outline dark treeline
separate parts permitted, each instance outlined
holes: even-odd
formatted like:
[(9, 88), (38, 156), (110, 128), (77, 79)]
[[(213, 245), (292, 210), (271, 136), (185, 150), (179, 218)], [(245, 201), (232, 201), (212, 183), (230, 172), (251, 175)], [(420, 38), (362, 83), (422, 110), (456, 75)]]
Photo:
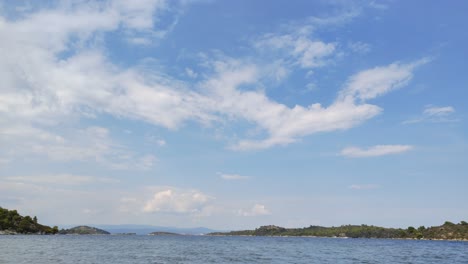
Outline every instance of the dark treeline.
[(375, 226), (363, 225), (345, 225), (337, 227), (333, 227), (311, 226), (303, 228), (285, 228), (271, 225), (269, 226), (263, 226), (254, 230), (233, 231), (225, 233), (220, 232), (208, 234), (211, 235), (244, 236), (305, 236), (328, 237), (372, 238), (384, 238), (407, 239), (441, 239), (468, 240), (468, 223), (464, 221), (457, 224), (446, 221), (442, 226), (427, 227), (421, 226), (417, 228), (411, 226), (406, 229), (396, 228), (387, 228)]
[(0, 231), (7, 231), (8, 233), (29, 234), (55, 234), (59, 231), (57, 226), (51, 227), (44, 225), (38, 223), (37, 217), (22, 216), (15, 210), (10, 210), (0, 207)]

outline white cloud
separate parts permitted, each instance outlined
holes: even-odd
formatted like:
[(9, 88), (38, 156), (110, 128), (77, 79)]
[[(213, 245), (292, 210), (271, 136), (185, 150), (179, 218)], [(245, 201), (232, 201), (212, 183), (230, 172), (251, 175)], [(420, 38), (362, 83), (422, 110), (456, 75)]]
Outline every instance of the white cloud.
[(239, 213), (242, 216), (256, 216), (269, 215), (272, 213), (264, 206), (266, 205), (259, 204), (255, 204), (253, 207), (247, 210), (240, 210)]
[(362, 100), (363, 101), (375, 98), (398, 88), (405, 86), (411, 79), (413, 75), (413, 71), (416, 67), (428, 62), (428, 59), (423, 59), (409, 64), (393, 63), (387, 66), (382, 67), (378, 67), (360, 72), (349, 79), (344, 90), (342, 91), (341, 96), (344, 98), (349, 97)]
[(305, 69), (312, 69), (325, 66), (333, 61), (335, 55), (339, 55), (337, 51), (338, 47), (338, 43), (321, 41), (316, 35), (316, 31), (322, 29), (345, 24), (357, 16), (359, 13), (357, 9), (344, 12), (336, 16), (320, 17), (310, 17), (304, 20), (282, 25), (279, 32), (265, 34), (260, 37), (253, 40), (253, 44), (261, 53), (265, 53), (269, 58), (273, 57), (282, 62), (285, 68), (298, 67)]
[(143, 211), (149, 213), (159, 212), (178, 213), (198, 213), (202, 211), (204, 207), (208, 205), (210, 201), (215, 199), (201, 192), (194, 190), (180, 190), (173, 188), (166, 188), (168, 189), (156, 191), (150, 200), (148, 200), (143, 207)]
[(353, 158), (374, 157), (388, 155), (403, 153), (413, 149), (415, 147), (408, 145), (377, 145), (364, 149), (356, 147), (350, 147), (346, 148), (341, 151), (341, 155), (344, 156)]
[[(286, 68), (280, 64), (272, 68), (245, 61), (226, 58), (205, 62), (214, 69), (214, 74), (205, 74), (203, 80), (194, 85), (180, 81), (151, 67), (151, 60), (147, 60), (136, 66), (125, 68), (112, 64), (105, 55), (103, 40), (99, 36), (106, 32), (125, 31), (121, 34), (130, 34), (152, 30), (158, 18), (153, 14), (167, 10), (167, 4), (161, 1), (140, 0), (133, 4), (122, 1), (87, 2), (83, 4), (40, 11), (19, 20), (0, 20), (0, 49), (10, 51), (0, 54), (0, 77), (4, 84), (0, 89), (0, 116), (6, 121), (0, 121), (0, 128), (4, 133), (13, 125), (37, 131), (54, 144), (50, 145), (36, 141), (32, 142), (31, 152), (45, 154), (50, 158), (58, 161), (88, 159), (112, 163), (117, 167), (128, 167), (128, 162), (121, 166), (109, 161), (111, 156), (115, 160), (126, 161), (128, 156), (105, 135), (97, 135), (97, 141), (91, 137), (86, 143), (73, 143), (68, 137), (52, 132), (60, 122), (71, 122), (80, 118), (91, 118), (104, 112), (116, 117), (143, 121), (175, 130), (190, 119), (206, 125), (226, 118), (246, 120), (268, 135), (264, 138), (244, 138), (231, 147), (238, 150), (260, 149), (280, 145), (288, 145), (314, 133), (348, 129), (356, 126), (380, 113), (381, 109), (377, 106), (356, 101), (371, 99), (404, 85), (411, 79), (414, 68), (426, 61), (422, 60), (408, 64), (395, 63), (388, 66), (363, 71), (351, 77), (335, 101), (327, 107), (315, 102), (307, 106), (297, 105), (290, 107), (272, 100), (260, 89), (265, 78), (283, 79), (287, 75)], [(264, 35), (258, 43), (286, 53), (296, 66), (310, 68), (323, 66), (334, 52), (337, 45), (310, 38), (311, 29), (306, 26), (289, 33)], [(344, 16), (337, 19), (312, 19), (308, 22), (314, 27), (339, 23), (349, 18)], [(146, 157), (135, 157), (130, 160), (140, 159), (143, 168), (153, 164), (154, 159)], [(245, 85), (253, 89), (244, 89)], [(70, 52), (68, 56), (61, 55)]]
[(358, 190), (368, 190), (380, 188), (380, 186), (375, 184), (355, 184), (348, 186), (349, 189)]
[(252, 65), (235, 63), (229, 67), (224, 67), (219, 70), (217, 76), (206, 82), (204, 86), (210, 92), (209, 96), (217, 101), (218, 111), (236, 117), (242, 118), (257, 124), (259, 128), (263, 129), (269, 134), (269, 138), (257, 140), (247, 139), (241, 140), (231, 148), (238, 150), (263, 149), (278, 145), (285, 145), (295, 142), (301, 137), (316, 133), (348, 129), (358, 125), (380, 113), (381, 109), (377, 106), (360, 102), (366, 99), (374, 98), (403, 85), (409, 81), (415, 68), (426, 61), (422, 60), (408, 64), (399, 64), (395, 63), (385, 67), (379, 67), (361, 72), (351, 77), (334, 102), (327, 108), (318, 103), (305, 107), (297, 105), (291, 108), (271, 100), (261, 91), (241, 91), (235, 88), (241, 85), (255, 85), (261, 77), (261, 70)]
[(416, 118), (410, 119), (403, 122), (403, 124), (411, 124), (423, 122), (441, 123), (442, 122), (455, 122), (460, 120), (456, 118), (453, 118), (453, 114), (456, 112), (453, 106), (445, 106), (441, 107), (435, 106), (426, 106), (421, 116)]
[(455, 112), (455, 109), (451, 106), (440, 107), (436, 107), (432, 106), (433, 107), (427, 107), (422, 113), (428, 116), (437, 116), (435, 117), (445, 116), (451, 114)]
[(255, 85), (261, 77), (261, 70), (253, 65), (243, 65), (236, 62), (218, 69), (218, 73), (203, 85), (209, 97), (217, 102), (216, 107), (217, 111), (233, 117), (241, 118), (255, 123), (260, 128), (268, 132), (269, 138), (261, 140), (242, 140), (231, 148), (239, 150), (260, 149), (278, 145), (286, 145), (296, 141), (300, 137), (319, 132), (331, 131), (351, 128), (380, 113), (381, 109), (375, 105), (363, 104), (358, 105), (352, 100), (338, 98), (330, 107), (323, 107), (317, 103), (305, 107), (297, 105), (291, 108), (271, 100), (261, 91), (241, 91), (236, 88), (242, 85)]
[(248, 176), (244, 176), (236, 174), (229, 174), (219, 173), (220, 177), (225, 180), (231, 181), (232, 180), (245, 180), (251, 178)]
[(262, 50), (267, 49), (287, 54), (287, 59), (292, 60), (292, 64), (298, 65), (303, 68), (313, 68), (322, 66), (326, 64), (325, 59), (333, 54), (336, 48), (336, 43), (328, 43), (318, 40), (313, 40), (309, 38), (302, 32), (295, 32), (288, 34), (281, 35), (273, 34), (268, 34), (257, 40), (255, 42), (256, 47)]
[[(129, 4), (125, 1), (88, 1), (71, 5), (63, 5), (35, 12), (15, 20), (0, 19), (0, 49), (10, 51), (0, 54), (0, 78), (4, 81), (0, 89), (0, 133), (6, 136), (9, 144), (17, 146), (9, 151), (3, 150), (4, 159), (19, 156), (21, 152), (43, 154), (55, 161), (82, 160), (95, 160), (116, 167), (130, 167), (134, 156), (112, 142), (106, 133), (86, 129), (78, 132), (59, 135), (56, 124), (71, 124), (80, 117), (93, 118), (98, 114), (106, 112), (116, 116), (143, 120), (171, 128), (175, 128), (182, 120), (201, 112), (190, 102), (197, 101), (195, 93), (186, 92), (177, 85), (171, 86), (172, 81), (151, 73), (143, 75), (143, 69), (121, 69), (108, 61), (100, 47), (100, 33), (122, 29), (132, 33), (151, 30), (155, 21), (153, 15), (158, 10), (166, 9), (164, 1), (154, 1), (142, 0)], [(148, 156), (138, 158), (137, 167), (148, 168), (154, 159)]]

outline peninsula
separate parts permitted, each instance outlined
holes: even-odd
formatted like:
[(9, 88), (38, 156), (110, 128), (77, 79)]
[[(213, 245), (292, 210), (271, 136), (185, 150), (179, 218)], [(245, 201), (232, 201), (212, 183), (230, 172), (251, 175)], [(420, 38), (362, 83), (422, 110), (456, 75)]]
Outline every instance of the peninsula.
[(411, 226), (405, 229), (399, 228), (387, 228), (375, 226), (363, 225), (344, 225), (337, 227), (333, 227), (311, 226), (303, 228), (285, 228), (272, 225), (262, 226), (254, 230), (248, 230), (225, 232), (217, 232), (206, 234), (213, 236), (297, 236), (326, 237), (361, 238), (381, 238), (404, 239), (416, 239), (439, 240), (459, 240), (468, 241), (468, 222), (462, 221), (457, 224), (447, 221), (443, 225), (428, 227), (421, 226), (417, 228)]
[(0, 235), (28, 234), (55, 234), (59, 231), (57, 226), (52, 227), (44, 225), (38, 223), (38, 220), (36, 216), (32, 217), (28, 216), (22, 216), (15, 210), (10, 210), (0, 207)]

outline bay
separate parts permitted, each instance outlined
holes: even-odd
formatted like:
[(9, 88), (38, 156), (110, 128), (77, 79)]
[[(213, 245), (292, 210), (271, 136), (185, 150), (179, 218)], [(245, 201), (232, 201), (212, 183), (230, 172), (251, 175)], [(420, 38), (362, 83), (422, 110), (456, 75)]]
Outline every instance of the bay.
[(452, 264), (461, 263), (468, 263), (468, 242), (446, 241), (432, 241), (373, 239), (352, 239), (297, 237), (221, 237), (199, 236), (90, 236), (86, 235), (78, 236), (30, 236), (19, 235), (15, 236), (0, 236), (0, 264), (45, 263), (89, 263), (104, 264), (151, 263), (156, 264), (171, 263), (386, 263), (448, 263)]

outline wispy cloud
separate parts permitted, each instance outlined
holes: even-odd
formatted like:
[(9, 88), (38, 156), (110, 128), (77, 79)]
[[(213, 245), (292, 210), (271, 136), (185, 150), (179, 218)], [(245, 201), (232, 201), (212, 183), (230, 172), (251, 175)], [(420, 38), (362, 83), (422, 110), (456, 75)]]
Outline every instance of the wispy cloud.
[(357, 147), (349, 147), (342, 150), (340, 154), (343, 156), (353, 158), (358, 158), (373, 157), (389, 155), (398, 154), (406, 152), (412, 150), (414, 147), (410, 145), (377, 145), (364, 149)]
[[(345, 86), (339, 93), (334, 102), (326, 108), (319, 103), (312, 104), (306, 107), (296, 105), (292, 109), (268, 99), (263, 93), (249, 92), (226, 92), (222, 95), (226, 98), (226, 102), (232, 102), (226, 111), (255, 122), (261, 128), (265, 129), (270, 135), (267, 139), (259, 140), (241, 140), (232, 148), (238, 150), (263, 149), (278, 145), (287, 145), (297, 141), (301, 137), (321, 132), (350, 129), (377, 115), (383, 110), (379, 107), (365, 102), (366, 101), (375, 98), (407, 84), (412, 77), (414, 69), (427, 62), (427, 58), (406, 64), (394, 63), (389, 65), (362, 71), (350, 77)], [(228, 76), (232, 74), (232, 70), (227, 73), (221, 73), (213, 84), (220, 85), (224, 83), (224, 87), (238, 86)], [(256, 112), (251, 109), (258, 109)]]
[(236, 174), (230, 174), (218, 173), (219, 176), (224, 180), (232, 181), (233, 180), (246, 180), (251, 178), (248, 176), (244, 176)]
[(444, 122), (456, 122), (460, 120), (452, 116), (456, 112), (454, 107), (450, 106), (443, 106), (443, 107), (428, 105), (430, 106), (426, 106), (422, 113), (419, 117), (407, 120), (402, 123), (405, 124), (411, 124), (423, 122), (441, 123)]
[(450, 106), (447, 106), (443, 107), (428, 107), (422, 112), (426, 115), (431, 116), (445, 116), (451, 114), (455, 112), (454, 108)]
[(356, 53), (363, 54), (369, 53), (371, 50), (371, 45), (367, 43), (361, 42), (357, 41), (359, 42), (352, 42), (348, 43), (348, 48), (352, 51)]
[(290, 67), (299, 67), (305, 69), (311, 69), (325, 66), (333, 60), (333, 56), (336, 55), (338, 43), (322, 41), (317, 35), (315, 31), (328, 27), (347, 23), (360, 14), (355, 10), (344, 12), (336, 16), (322, 17), (310, 17), (302, 21), (297, 21), (294, 23), (283, 25), (281, 29), (277, 32), (264, 34), (254, 39), (254, 46), (261, 52), (267, 52), (270, 57), (272, 56), (281, 61)]
[(364, 101), (375, 98), (391, 91), (405, 86), (412, 78), (413, 74), (413, 70), (419, 66), (427, 63), (430, 59), (425, 58), (408, 64), (394, 63), (387, 66), (374, 67), (374, 68), (362, 71), (351, 77), (348, 81), (345, 89), (341, 93), (341, 97), (346, 98), (359, 99)]
[(262, 49), (279, 50), (279, 51), (288, 53), (288, 59), (293, 60), (291, 64), (296, 64), (303, 68), (313, 68), (322, 66), (326, 63), (325, 59), (334, 53), (336, 47), (336, 43), (326, 43), (319, 40), (312, 40), (305, 36), (299, 33), (299, 34), (272, 35), (272, 34), (265, 35), (262, 39), (256, 41), (257, 48)]

